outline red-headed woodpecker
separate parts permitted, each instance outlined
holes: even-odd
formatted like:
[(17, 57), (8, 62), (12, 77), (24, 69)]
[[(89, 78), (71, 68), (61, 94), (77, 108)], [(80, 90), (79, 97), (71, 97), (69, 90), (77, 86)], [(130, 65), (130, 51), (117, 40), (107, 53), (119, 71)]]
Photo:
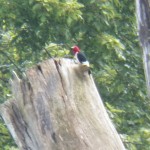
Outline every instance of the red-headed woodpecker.
[(77, 46), (73, 46), (72, 49), (73, 52), (76, 60), (77, 60), (77, 62), (82, 64), (83, 66), (87, 66), (89, 69), (89, 62), (87, 60), (85, 55), (83, 54), (85, 53), (80, 52), (80, 48)]

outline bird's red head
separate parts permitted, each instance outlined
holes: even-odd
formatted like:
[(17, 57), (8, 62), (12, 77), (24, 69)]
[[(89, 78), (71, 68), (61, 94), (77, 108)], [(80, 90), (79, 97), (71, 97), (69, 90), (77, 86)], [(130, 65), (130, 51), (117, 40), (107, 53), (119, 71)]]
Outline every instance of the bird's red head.
[(77, 46), (73, 46), (72, 49), (74, 54), (78, 52), (80, 52), (80, 48)]

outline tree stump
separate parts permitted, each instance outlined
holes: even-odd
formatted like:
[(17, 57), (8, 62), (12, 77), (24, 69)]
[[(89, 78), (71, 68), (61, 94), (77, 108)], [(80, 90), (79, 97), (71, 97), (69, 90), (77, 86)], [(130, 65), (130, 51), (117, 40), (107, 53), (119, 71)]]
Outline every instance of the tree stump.
[(136, 0), (136, 4), (137, 18), (138, 27), (139, 33), (139, 37), (140, 41), (143, 51), (143, 58), (145, 73), (147, 86), (149, 99), (150, 97), (150, 0)]
[(75, 64), (73, 60), (69, 59), (65, 59), (51, 59), (41, 63), (30, 69), (26, 73), (26, 79), (19, 79), (17, 75), (14, 72), (14, 77), (12, 81), (12, 88), (13, 98), (7, 101), (0, 107), (0, 111), (5, 122), (8, 128), (20, 150), (125, 150), (122, 142), (117, 132), (108, 116), (91, 75), (84, 71), (81, 65)]

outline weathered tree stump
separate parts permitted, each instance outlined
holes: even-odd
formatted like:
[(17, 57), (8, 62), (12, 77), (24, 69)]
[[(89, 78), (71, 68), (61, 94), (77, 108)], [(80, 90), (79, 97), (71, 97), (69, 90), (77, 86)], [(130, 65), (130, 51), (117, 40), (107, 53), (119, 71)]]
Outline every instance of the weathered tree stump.
[(147, 87), (148, 91), (148, 95), (150, 98), (150, 0), (136, 0), (137, 19), (139, 36), (140, 41), (143, 51), (143, 59), (145, 72)]
[(82, 66), (75, 64), (73, 60), (67, 59), (58, 59), (56, 60), (50, 59), (32, 68), (26, 72), (27, 79), (19, 79), (15, 74), (12, 83), (12, 91), (14, 98), (6, 102), (1, 106), (0, 111), (8, 128), (10, 131), (20, 150), (123, 150), (125, 149), (117, 132), (108, 116), (97, 90), (91, 75), (82, 71)]

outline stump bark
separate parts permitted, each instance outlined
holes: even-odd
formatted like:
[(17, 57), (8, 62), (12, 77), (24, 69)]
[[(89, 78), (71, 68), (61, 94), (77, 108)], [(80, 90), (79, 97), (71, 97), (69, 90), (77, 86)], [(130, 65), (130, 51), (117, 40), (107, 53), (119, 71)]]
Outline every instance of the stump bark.
[(105, 109), (94, 82), (92, 75), (89, 75), (79, 64), (75, 64), (73, 60), (67, 59), (50, 59), (30, 69), (26, 73), (26, 78), (20, 80), (14, 72), (14, 77), (11, 83), (12, 87), (13, 98), (5, 102), (0, 108), (0, 112), (8, 128), (20, 150), (125, 150), (124, 146)]

